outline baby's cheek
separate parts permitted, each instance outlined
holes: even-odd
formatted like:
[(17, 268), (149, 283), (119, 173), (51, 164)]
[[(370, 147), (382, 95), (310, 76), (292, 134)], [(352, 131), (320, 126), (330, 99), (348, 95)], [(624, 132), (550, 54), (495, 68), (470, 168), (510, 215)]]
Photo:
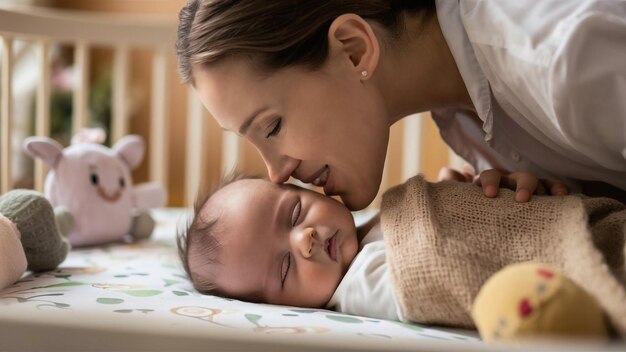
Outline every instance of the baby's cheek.
[(351, 238), (345, 242), (341, 249), (343, 270), (342, 273), (345, 273), (357, 254), (358, 250), (358, 244), (355, 238)]
[(323, 307), (331, 298), (343, 275), (339, 267), (339, 266), (316, 265), (314, 268), (310, 268), (302, 271), (302, 277), (301, 284), (298, 288), (301, 297), (307, 297), (307, 305), (314, 307)]

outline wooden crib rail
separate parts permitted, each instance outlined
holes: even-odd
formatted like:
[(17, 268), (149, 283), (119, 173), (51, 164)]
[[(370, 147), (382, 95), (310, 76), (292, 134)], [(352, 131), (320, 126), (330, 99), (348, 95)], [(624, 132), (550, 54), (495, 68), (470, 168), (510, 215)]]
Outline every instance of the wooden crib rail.
[(0, 34), (18, 36), (35, 40), (45, 39), (59, 43), (72, 44), (82, 42), (100, 46), (120, 46), (153, 47), (166, 46), (173, 49), (176, 26), (176, 21), (168, 17), (144, 16), (138, 16), (102, 14), (82, 11), (56, 10), (43, 8), (12, 5), (0, 3)]

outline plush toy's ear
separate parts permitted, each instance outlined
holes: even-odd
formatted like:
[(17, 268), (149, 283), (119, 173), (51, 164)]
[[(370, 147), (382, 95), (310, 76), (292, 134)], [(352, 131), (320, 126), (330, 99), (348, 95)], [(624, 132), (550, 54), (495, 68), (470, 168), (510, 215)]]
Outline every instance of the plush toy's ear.
[(130, 169), (135, 169), (141, 162), (143, 158), (145, 150), (145, 144), (143, 138), (137, 135), (129, 135), (121, 138), (113, 147), (113, 148), (126, 163)]
[(59, 143), (52, 139), (47, 137), (27, 137), (23, 144), (23, 148), (26, 153), (34, 158), (39, 158), (51, 168), (56, 168), (59, 161), (62, 158), (63, 148)]

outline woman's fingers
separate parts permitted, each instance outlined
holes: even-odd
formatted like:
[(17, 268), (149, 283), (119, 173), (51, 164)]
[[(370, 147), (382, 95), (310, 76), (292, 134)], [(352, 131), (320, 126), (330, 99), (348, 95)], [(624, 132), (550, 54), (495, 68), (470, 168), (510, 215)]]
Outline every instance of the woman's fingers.
[[(516, 172), (508, 175), (504, 175), (496, 169), (484, 170), (480, 175), (475, 178), (474, 183), (482, 187), (485, 196), (490, 197), (497, 197), (499, 187), (505, 187), (516, 191), (515, 200), (519, 202), (528, 202), (531, 198), (532, 194), (537, 194), (541, 195), (546, 193), (546, 189), (539, 179), (529, 172)], [(556, 188), (560, 187), (557, 183)]]
[(515, 198), (516, 202), (528, 202), (531, 198), (532, 194), (545, 194), (545, 188), (538, 178), (528, 172), (516, 172), (502, 178), (509, 189), (515, 189), (516, 193)]
[(545, 180), (543, 181), (548, 191), (548, 193), (552, 195), (559, 196), (565, 196), (565, 195), (569, 194), (569, 190), (567, 186), (563, 183), (558, 181), (549, 180)]
[(468, 172), (462, 172), (446, 167), (440, 170), (439, 177), (439, 181), (446, 180), (453, 180), (463, 182), (472, 182), (481, 187), (485, 196), (492, 198), (497, 196), (500, 187), (504, 187), (516, 191), (515, 200), (518, 202), (528, 202), (531, 198), (533, 194), (540, 195), (567, 195), (569, 191), (566, 185), (562, 182), (549, 180), (540, 180), (533, 174), (529, 172), (516, 172), (506, 175), (495, 169), (486, 170), (475, 176)]
[(495, 169), (490, 169), (482, 172), (474, 179), (474, 183), (482, 187), (483, 193), (488, 197), (492, 198), (497, 196), (500, 185), (501, 179), (501, 172)]

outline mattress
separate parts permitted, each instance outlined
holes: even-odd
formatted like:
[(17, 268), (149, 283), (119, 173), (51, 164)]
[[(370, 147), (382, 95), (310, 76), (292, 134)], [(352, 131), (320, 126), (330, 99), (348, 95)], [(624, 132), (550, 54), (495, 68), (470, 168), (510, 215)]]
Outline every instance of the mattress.
[(0, 293), (0, 350), (244, 350), (362, 350), (465, 350), (483, 350), (487, 348), (472, 331), (454, 330), (342, 314), (328, 310), (257, 304), (198, 294), (187, 279), (178, 259), (175, 243), (176, 228), (186, 220), (187, 213), (180, 209), (161, 209), (153, 211), (158, 225), (151, 239), (137, 243), (123, 243), (73, 250), (59, 268), (51, 272), (25, 274), (21, 280)]

